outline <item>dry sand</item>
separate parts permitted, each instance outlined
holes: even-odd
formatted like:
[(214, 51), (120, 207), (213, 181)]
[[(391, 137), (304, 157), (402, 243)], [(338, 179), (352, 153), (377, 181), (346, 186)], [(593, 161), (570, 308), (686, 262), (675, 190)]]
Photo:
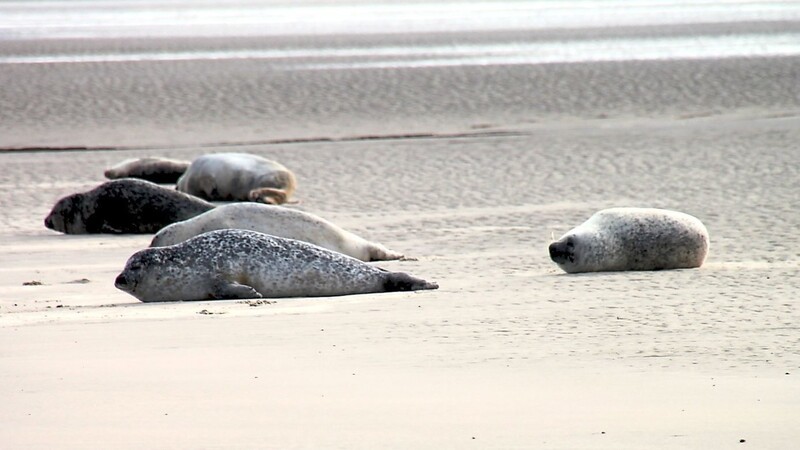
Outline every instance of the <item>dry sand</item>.
[[(0, 85), (15, 95), (2, 97), (3, 147), (146, 146), (127, 150), (0, 153), (0, 440), (3, 448), (604, 448), (793, 448), (800, 439), (800, 349), (798, 199), (800, 122), (797, 92), (797, 58), (757, 58), (741, 60), (321, 73), (291, 79), (292, 85), (329, 96), (316, 111), (314, 97), (281, 91), (281, 78), (265, 91), (250, 62), (74, 66), (48, 71), (46, 66), (21, 66), (0, 72)], [(113, 280), (131, 253), (149, 244), (150, 236), (66, 236), (45, 229), (42, 220), (58, 197), (99, 184), (105, 168), (126, 158), (153, 155), (188, 159), (208, 151), (248, 151), (277, 159), (298, 174), (298, 207), (418, 259), (378, 264), (439, 282), (439, 291), (260, 302), (227, 301), (144, 305), (113, 287)], [(710, 229), (710, 257), (701, 270), (565, 275), (547, 258), (547, 243), (599, 210), (611, 206), (650, 206), (681, 210), (699, 217)], [(213, 146), (224, 143), (403, 133), (432, 131), (441, 137)]]

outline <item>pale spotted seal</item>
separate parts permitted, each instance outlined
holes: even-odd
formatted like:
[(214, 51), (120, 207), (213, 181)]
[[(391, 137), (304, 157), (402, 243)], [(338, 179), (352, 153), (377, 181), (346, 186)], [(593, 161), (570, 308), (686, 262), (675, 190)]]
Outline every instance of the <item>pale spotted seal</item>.
[(107, 179), (133, 178), (142, 179), (156, 183), (163, 184), (174, 184), (187, 169), (191, 165), (189, 161), (176, 160), (158, 157), (146, 157), (142, 158), (125, 160), (103, 172)]
[(219, 153), (201, 156), (194, 160), (177, 183), (178, 190), (210, 200), (229, 201), (252, 201), (270, 204), (285, 204), (296, 188), (296, 182), (294, 174), (281, 164), (256, 155), (240, 153)]
[(405, 273), (386, 271), (342, 254), (300, 241), (272, 236), (249, 230), (224, 229), (208, 232), (173, 246), (148, 248), (140, 251), (130, 257), (124, 269), (115, 280), (115, 286), (144, 302), (224, 299), (329, 296), (396, 291), (407, 291), (438, 288), (437, 284), (413, 277)]
[(613, 208), (597, 212), (584, 223), (568, 232), (557, 241), (550, 244), (549, 251), (551, 258), (560, 268), (569, 273), (606, 271), (679, 269), (700, 267), (706, 258), (709, 247), (709, 236), (706, 228), (700, 220), (688, 214), (668, 210), (648, 208)]
[(220, 206), (193, 218), (167, 226), (156, 234), (151, 243), (151, 247), (173, 245), (209, 231), (229, 228), (250, 230), (281, 237), (304, 241), (365, 261), (389, 260), (403, 258), (402, 254), (392, 251), (377, 243), (370, 242), (324, 219), (312, 214), (279, 206), (250, 203), (234, 203)]
[(47, 228), (64, 233), (73, 234), (102, 233), (154, 233), (169, 224), (190, 218), (214, 208), (212, 204), (198, 198), (142, 180), (128, 178), (106, 182), (87, 192), (72, 194), (59, 200), (43, 222)]

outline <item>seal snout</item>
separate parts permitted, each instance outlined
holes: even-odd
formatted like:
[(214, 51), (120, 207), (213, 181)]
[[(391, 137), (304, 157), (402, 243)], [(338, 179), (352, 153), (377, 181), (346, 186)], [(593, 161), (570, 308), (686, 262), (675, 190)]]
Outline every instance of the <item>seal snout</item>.
[(549, 245), (549, 251), (551, 260), (558, 264), (564, 264), (568, 262), (573, 262), (574, 258), (573, 254), (574, 244), (571, 239), (562, 240), (554, 242)]
[(129, 286), (128, 285), (128, 281), (126, 277), (124, 272), (118, 275), (115, 280), (115, 287), (122, 290), (127, 290)]

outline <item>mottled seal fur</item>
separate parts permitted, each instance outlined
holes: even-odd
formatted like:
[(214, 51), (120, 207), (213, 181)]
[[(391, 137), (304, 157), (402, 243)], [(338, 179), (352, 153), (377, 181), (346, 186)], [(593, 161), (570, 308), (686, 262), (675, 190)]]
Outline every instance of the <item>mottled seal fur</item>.
[(186, 172), (177, 182), (178, 190), (210, 200), (229, 201), (251, 201), (272, 204), (284, 204), (296, 189), (296, 180), (294, 174), (281, 164), (256, 155), (240, 153), (219, 153), (201, 156), (193, 161)]
[(706, 258), (709, 247), (709, 236), (706, 228), (700, 220), (688, 214), (668, 210), (648, 208), (613, 208), (597, 212), (584, 223), (568, 232), (557, 241), (550, 244), (549, 251), (552, 260), (567, 273), (606, 271), (651, 270), (690, 268), (700, 267)]
[(182, 174), (188, 169), (190, 162), (186, 161), (170, 159), (158, 157), (146, 157), (137, 159), (128, 159), (108, 169), (104, 173), (105, 177), (109, 179), (134, 178), (142, 179), (156, 183), (163, 184), (175, 184)]
[(224, 229), (209, 232), (173, 246), (144, 249), (131, 256), (124, 269), (116, 279), (115, 286), (144, 302), (224, 299), (328, 296), (428, 289), (436, 289), (439, 285), (398, 272), (389, 272), (347, 256), (307, 243), (246, 230)]
[(392, 251), (377, 243), (370, 242), (324, 219), (312, 214), (279, 206), (250, 203), (234, 203), (221, 206), (190, 219), (169, 225), (157, 233), (151, 243), (151, 247), (173, 245), (209, 231), (229, 228), (256, 231), (275, 236), (303, 241), (365, 261), (389, 260), (403, 258), (402, 254)]
[(72, 194), (59, 200), (44, 221), (46, 227), (53, 230), (70, 234), (105, 233), (154, 233), (169, 224), (187, 219), (212, 209), (214, 205), (203, 200), (147, 181), (130, 178), (106, 182), (87, 192)]

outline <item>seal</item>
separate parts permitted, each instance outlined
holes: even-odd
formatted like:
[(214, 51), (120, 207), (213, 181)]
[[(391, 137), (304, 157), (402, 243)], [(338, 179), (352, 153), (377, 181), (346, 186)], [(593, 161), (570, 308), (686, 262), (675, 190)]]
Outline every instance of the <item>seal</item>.
[(201, 156), (194, 160), (177, 183), (177, 190), (210, 200), (229, 201), (250, 201), (271, 204), (285, 204), (296, 188), (296, 180), (294, 174), (281, 164), (256, 155), (240, 153), (219, 153)]
[(109, 179), (132, 178), (142, 179), (160, 184), (175, 184), (182, 174), (188, 169), (190, 162), (186, 161), (156, 157), (146, 157), (137, 159), (128, 159), (108, 169), (104, 172), (105, 177)]
[(560, 268), (569, 273), (607, 271), (656, 270), (700, 267), (706, 259), (709, 247), (709, 236), (706, 228), (698, 218), (681, 212), (650, 208), (611, 208), (597, 212), (581, 225), (571, 230), (549, 246), (550, 257)]
[(369, 241), (313, 214), (279, 206), (251, 203), (233, 203), (223, 205), (190, 219), (169, 225), (157, 233), (150, 244), (151, 247), (162, 247), (176, 244), (209, 231), (229, 228), (256, 231), (275, 236), (303, 241), (365, 261), (395, 260), (403, 258), (402, 254), (390, 250), (380, 244)]
[(77, 193), (61, 198), (54, 206), (44, 221), (46, 228), (69, 234), (112, 233), (154, 233), (169, 224), (187, 219), (212, 209), (214, 205), (201, 199), (143, 180), (128, 178), (104, 183), (87, 192)]
[(398, 291), (437, 289), (438, 285), (401, 272), (390, 272), (336, 252), (303, 242), (246, 230), (225, 229), (208, 232), (173, 246), (147, 248), (132, 255), (115, 281), (115, 286), (144, 302), (226, 299), (332, 296)]

